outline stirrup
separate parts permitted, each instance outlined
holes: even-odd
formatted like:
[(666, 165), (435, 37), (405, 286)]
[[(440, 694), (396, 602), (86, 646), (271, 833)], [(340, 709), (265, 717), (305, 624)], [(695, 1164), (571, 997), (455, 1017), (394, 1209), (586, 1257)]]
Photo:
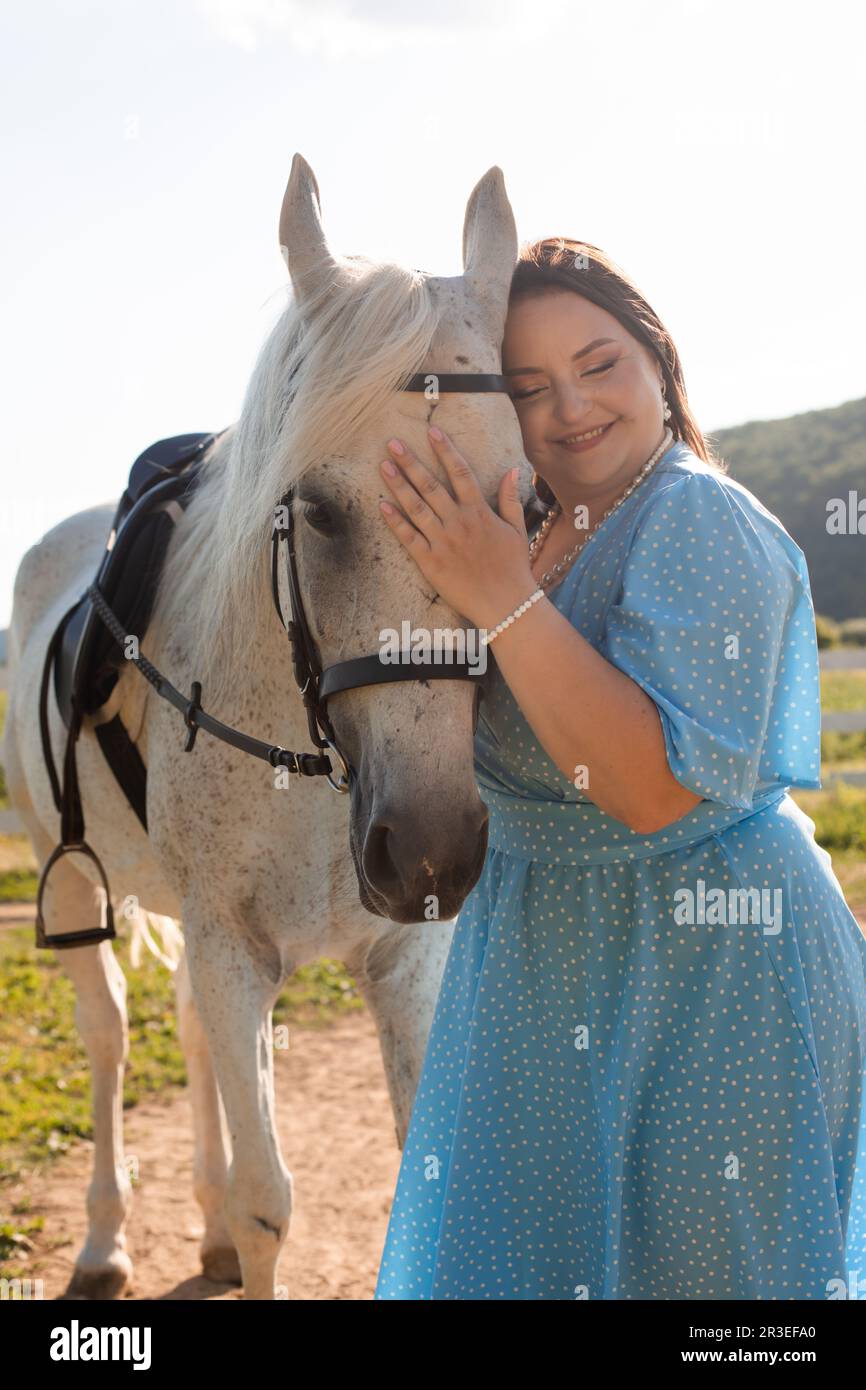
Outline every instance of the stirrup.
[[(85, 841), (57, 844), (40, 874), (36, 906), (35, 945), (42, 949), (61, 949), (83, 946), (117, 938), (107, 878), (98, 856)], [(84, 853), (96, 864), (106, 896), (106, 923), (104, 927), (90, 928), (75, 932), (47, 935), (42, 910), (43, 895), (49, 871), (62, 856), (71, 852)]]

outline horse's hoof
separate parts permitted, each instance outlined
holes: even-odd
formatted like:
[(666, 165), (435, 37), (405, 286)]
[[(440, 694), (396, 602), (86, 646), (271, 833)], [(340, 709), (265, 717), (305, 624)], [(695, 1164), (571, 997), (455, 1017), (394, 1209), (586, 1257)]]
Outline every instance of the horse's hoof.
[(205, 1277), (213, 1282), (238, 1286), (242, 1285), (242, 1277), (238, 1255), (234, 1247), (229, 1245), (216, 1247), (202, 1251), (202, 1267)]
[(116, 1252), (110, 1263), (99, 1268), (84, 1268), (76, 1266), (69, 1284), (62, 1298), (66, 1300), (78, 1299), (95, 1300), (110, 1300), (118, 1298), (132, 1287), (133, 1266), (129, 1258), (124, 1252)]

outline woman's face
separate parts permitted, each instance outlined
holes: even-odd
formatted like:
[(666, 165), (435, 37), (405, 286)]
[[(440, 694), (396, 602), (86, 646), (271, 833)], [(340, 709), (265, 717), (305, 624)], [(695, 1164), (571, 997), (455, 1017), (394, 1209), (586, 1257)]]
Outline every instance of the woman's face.
[[(620, 485), (638, 471), (662, 441), (664, 430), (661, 369), (651, 352), (633, 338), (611, 314), (574, 292), (552, 290), (518, 299), (509, 309), (503, 343), (503, 373), (509, 378), (528, 460), (558, 495), (571, 493), (577, 485), (588, 498)], [(603, 427), (603, 433), (589, 439), (581, 438)]]

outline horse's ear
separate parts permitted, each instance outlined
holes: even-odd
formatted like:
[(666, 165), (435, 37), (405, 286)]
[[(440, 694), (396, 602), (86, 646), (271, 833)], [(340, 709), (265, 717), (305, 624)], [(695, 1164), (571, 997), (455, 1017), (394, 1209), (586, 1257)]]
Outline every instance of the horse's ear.
[(474, 187), (467, 204), (463, 233), (463, 253), (464, 277), (468, 287), (487, 315), (492, 329), (501, 340), (504, 329), (510, 286), (518, 255), (518, 237), (512, 209), (506, 192), (503, 174), (499, 166), (493, 166)]
[(308, 313), (321, 303), (340, 274), (340, 270), (327, 245), (320, 214), (320, 199), (317, 181), (311, 168), (299, 153), (295, 153), (282, 205), (279, 224), (280, 251), (287, 266), (300, 307)]

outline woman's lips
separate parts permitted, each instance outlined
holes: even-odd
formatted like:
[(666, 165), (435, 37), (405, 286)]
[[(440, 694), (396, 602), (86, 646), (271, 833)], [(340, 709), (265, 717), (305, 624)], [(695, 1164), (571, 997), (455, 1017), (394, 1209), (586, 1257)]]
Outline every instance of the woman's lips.
[(570, 443), (563, 440), (559, 441), (560, 445), (564, 448), (573, 453), (583, 453), (593, 448), (605, 438), (616, 421), (611, 421), (603, 429), (601, 433), (581, 442)]

